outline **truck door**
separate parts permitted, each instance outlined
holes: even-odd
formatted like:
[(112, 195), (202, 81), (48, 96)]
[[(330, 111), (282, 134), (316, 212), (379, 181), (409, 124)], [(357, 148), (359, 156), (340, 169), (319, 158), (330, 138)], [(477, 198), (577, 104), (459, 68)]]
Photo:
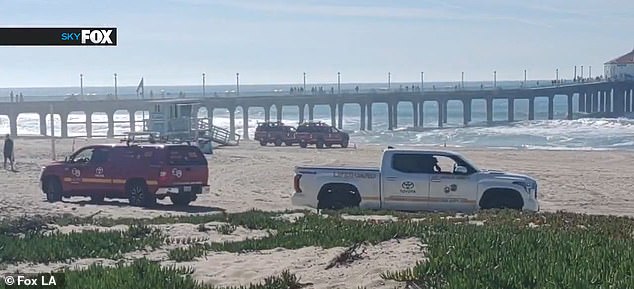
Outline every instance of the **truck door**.
[(425, 162), (426, 155), (414, 152), (404, 152), (402, 153), (394, 153), (391, 159), (385, 158), (382, 167), (382, 186), (381, 190), (382, 196), (382, 207), (386, 209), (403, 210), (425, 210), (429, 209), (429, 193), (430, 179), (431, 175)]
[(78, 151), (71, 155), (66, 163), (64, 170), (63, 181), (62, 185), (64, 191), (77, 192), (83, 192), (85, 188), (82, 179), (85, 175), (83, 174), (84, 168), (87, 162), (91, 159), (94, 147), (87, 147)]
[(450, 156), (435, 155), (434, 157), (438, 162), (440, 171), (435, 171), (431, 177), (430, 190), (430, 201), (435, 209), (446, 211), (461, 211), (465, 212), (474, 210), (476, 207), (477, 181), (473, 178), (471, 173), (461, 173), (455, 171), (458, 166), (461, 166), (460, 161), (455, 159)]
[(110, 148), (98, 147), (93, 150), (90, 160), (82, 166), (81, 171), (83, 184), (88, 194), (99, 193), (113, 192), (112, 180), (114, 173), (112, 166), (108, 161), (111, 149)]

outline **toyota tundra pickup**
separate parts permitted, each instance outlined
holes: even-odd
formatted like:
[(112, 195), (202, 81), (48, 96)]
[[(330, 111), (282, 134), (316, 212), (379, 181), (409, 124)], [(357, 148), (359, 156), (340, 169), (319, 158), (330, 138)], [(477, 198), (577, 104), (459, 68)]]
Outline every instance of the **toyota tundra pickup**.
[(411, 211), (454, 211), (467, 212), (479, 209), (504, 208), (533, 211), (539, 211), (537, 196), (537, 183), (535, 179), (524, 175), (481, 169), (459, 153), (447, 151), (435, 151), (389, 148), (384, 151), (380, 168), (362, 168), (299, 166), (295, 168), (294, 185), (294, 192), (291, 199), (294, 205), (311, 207), (319, 209), (339, 209), (349, 207)]

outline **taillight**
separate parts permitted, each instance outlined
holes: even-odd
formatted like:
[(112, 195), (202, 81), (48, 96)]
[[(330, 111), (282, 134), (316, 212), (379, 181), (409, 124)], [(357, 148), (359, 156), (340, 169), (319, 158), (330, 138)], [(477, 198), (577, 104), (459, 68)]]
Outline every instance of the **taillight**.
[(165, 171), (161, 170), (159, 173), (159, 180), (163, 181), (168, 179), (168, 173)]
[(295, 192), (301, 193), (302, 191), (300, 187), (300, 180), (302, 175), (300, 174), (296, 174), (294, 177), (294, 188)]

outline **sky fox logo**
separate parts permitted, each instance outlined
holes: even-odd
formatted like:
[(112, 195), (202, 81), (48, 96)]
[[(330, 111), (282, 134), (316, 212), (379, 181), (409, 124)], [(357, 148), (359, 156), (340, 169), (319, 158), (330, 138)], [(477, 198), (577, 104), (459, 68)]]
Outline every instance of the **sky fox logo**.
[(61, 41), (80, 41), (84, 45), (115, 45), (111, 37), (113, 29), (82, 29), (79, 33), (75, 32), (63, 32), (61, 35)]

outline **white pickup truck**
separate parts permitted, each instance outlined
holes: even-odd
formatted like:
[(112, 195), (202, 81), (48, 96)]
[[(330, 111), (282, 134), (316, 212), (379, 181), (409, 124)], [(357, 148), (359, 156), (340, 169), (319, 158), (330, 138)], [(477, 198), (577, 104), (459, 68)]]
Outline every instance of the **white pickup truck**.
[(456, 211), (467, 212), (479, 209), (500, 208), (509, 208), (521, 210), (539, 211), (539, 205), (537, 199), (537, 181), (528, 176), (497, 171), (482, 170), (458, 153), (446, 151), (434, 151), (387, 148), (383, 154), (381, 168), (360, 168), (299, 166), (295, 168), (293, 205), (307, 206), (319, 209), (339, 209), (349, 207), (359, 207), (363, 208), (414, 211)]

